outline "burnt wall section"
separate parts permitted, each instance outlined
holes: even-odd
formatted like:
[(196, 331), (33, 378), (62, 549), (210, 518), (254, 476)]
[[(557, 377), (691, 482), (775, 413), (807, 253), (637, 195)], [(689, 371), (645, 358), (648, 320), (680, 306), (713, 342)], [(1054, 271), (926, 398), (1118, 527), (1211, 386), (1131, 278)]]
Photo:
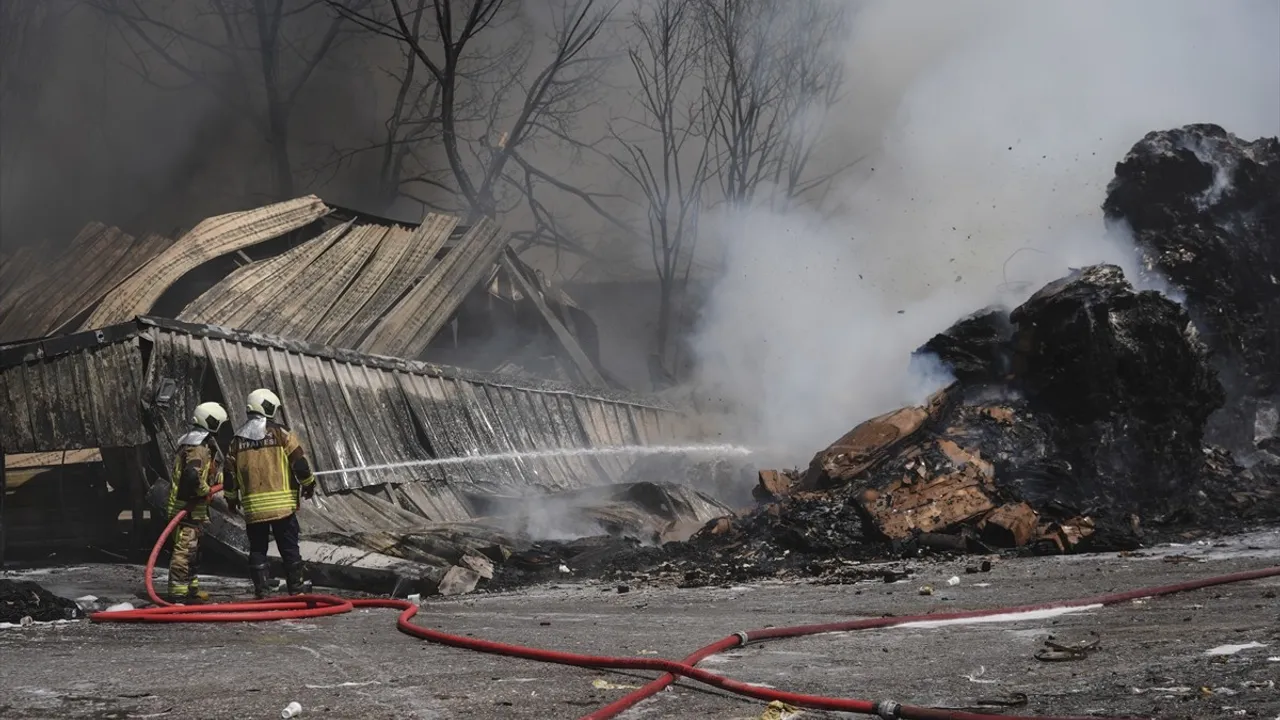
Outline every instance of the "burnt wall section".
[[(630, 457), (589, 456), (515, 457), (519, 453), (538, 450), (660, 444), (679, 438), (681, 425), (671, 408), (628, 393), (512, 378), (359, 353), (258, 334), (147, 317), (140, 322), (153, 347), (142, 401), (150, 408), (162, 450), (167, 456), (194, 406), (209, 397), (213, 386), (227, 407), (233, 425), (244, 420), (242, 398), (257, 387), (274, 387), (284, 402), (282, 419), (301, 435), (319, 470), (354, 469), (320, 478), (327, 495), (362, 489), (418, 516), (443, 521), (461, 520), (471, 515), (465, 493), (546, 493), (621, 481), (634, 460)], [(449, 457), (496, 455), (507, 457), (464, 465), (369, 468)]]
[(143, 382), (143, 367), (138, 338), (131, 335), (132, 326), (82, 334), (0, 351), (0, 397), (6, 405), (5, 420), (0, 425), (0, 443), (8, 454), (84, 448), (137, 446), (151, 438), (144, 425), (138, 400)]

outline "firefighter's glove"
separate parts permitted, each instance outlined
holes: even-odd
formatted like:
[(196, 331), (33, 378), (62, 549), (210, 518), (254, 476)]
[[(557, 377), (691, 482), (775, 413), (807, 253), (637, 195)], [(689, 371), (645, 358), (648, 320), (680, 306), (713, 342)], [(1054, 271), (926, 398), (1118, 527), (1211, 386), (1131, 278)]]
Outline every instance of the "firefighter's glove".
[(238, 514), (240, 509), (240, 504), (238, 500), (232, 499), (227, 499), (227, 505), (228, 509), (231, 514)]
[(304, 499), (311, 499), (315, 495), (316, 485), (314, 482), (302, 486), (301, 490), (301, 494)]

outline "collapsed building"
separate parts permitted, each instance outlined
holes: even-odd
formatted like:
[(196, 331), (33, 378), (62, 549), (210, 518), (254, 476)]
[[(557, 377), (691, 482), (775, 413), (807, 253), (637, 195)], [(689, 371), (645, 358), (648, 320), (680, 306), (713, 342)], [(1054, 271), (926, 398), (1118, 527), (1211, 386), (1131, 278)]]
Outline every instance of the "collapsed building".
[[(488, 220), (459, 231), (456, 217), (429, 215), (415, 228), (382, 222), (307, 198), (208, 219), (174, 241), (154, 236), (133, 239), (115, 229), (93, 224), (51, 265), (25, 250), (0, 265), (10, 289), (0, 301), (0, 393), (9, 407), (0, 440), (6, 462), (30, 470), (68, 459), (102, 468), (99, 500), (55, 514), (29, 481), (15, 491), (3, 515), (36, 517), (27, 526), (75, 524), (89, 514), (105, 525), (126, 507), (132, 515), (135, 540), (144, 537), (145, 497), (150, 487), (155, 508), (166, 494), (171, 456), (196, 404), (216, 399), (242, 420), (244, 396), (258, 386), (274, 387), (284, 399), (284, 421), (302, 435), (319, 469), (351, 471), (324, 475), (317, 500), (303, 509), (304, 555), (325, 582), (382, 591), (460, 592), (483, 582), (536, 525), (530, 496), (552, 497), (565, 522), (658, 538), (723, 513), (727, 508), (688, 488), (623, 481), (634, 457), (610, 454), (525, 458), (519, 451), (661, 445), (683, 436), (682, 416), (668, 405), (613, 387), (596, 363), (589, 317), (517, 259), (500, 230)], [(464, 370), (421, 359), (464, 353), (487, 333), (523, 339), (524, 347), (486, 348), (494, 371)], [(208, 534), (217, 550), (242, 557), (247, 549), (240, 521), (218, 504)], [(480, 455), (503, 457), (444, 470), (413, 462)], [(492, 324), (530, 322), (537, 331), (523, 334)]]
[[(600, 369), (590, 317), (520, 262), (491, 223), (460, 229), (454, 219), (431, 215), (415, 228), (370, 218), (308, 198), (208, 220), (176, 241), (128, 239), (138, 258), (91, 234), (96, 263), (59, 262), (43, 282), (30, 280), (0, 299), (0, 387), (21, 421), (0, 432), (6, 453), (96, 453), (118, 490), (125, 489), (140, 518), (142, 491), (163, 492), (174, 434), (200, 399), (223, 399), (235, 415), (240, 397), (259, 384), (282, 388), (287, 421), (307, 438), (321, 468), (366, 468), (325, 476), (319, 499), (304, 510), (307, 558), (327, 582), (383, 591), (462, 592), (485, 582), (528, 581), (563, 572), (646, 575), (664, 568), (694, 586), (791, 572), (846, 577), (851, 561), (936, 552), (1064, 552), (1135, 547), (1156, 536), (1280, 518), (1280, 323), (1274, 303), (1280, 264), (1280, 143), (1271, 138), (1247, 143), (1212, 125), (1149, 134), (1120, 162), (1103, 207), (1106, 219), (1131, 228), (1144, 275), (1131, 278), (1110, 264), (1079, 268), (1042, 288), (1016, 308), (988, 308), (960, 320), (916, 351), (936, 357), (955, 379), (921, 406), (903, 408), (866, 421), (816, 454), (806, 469), (758, 471), (725, 461), (697, 464), (610, 456), (498, 457), (469, 466), (369, 468), (419, 460), (528, 450), (662, 444), (693, 434), (679, 408), (622, 390)], [(758, 505), (736, 512), (691, 486), (742, 484), (747, 473)], [(211, 536), (226, 553), (243, 556), (245, 541), (235, 519), (215, 510)], [(468, 356), (497, 321), (515, 342)], [(5, 283), (31, 274), (32, 260), (21, 256), (0, 263)], [(73, 294), (50, 289), (50, 278), (75, 278)], [(19, 476), (49, 456), (24, 455)], [(36, 313), (18, 313), (20, 295), (35, 300)], [(1170, 283), (1184, 298), (1145, 288)], [(615, 541), (553, 541), (595, 534)]]

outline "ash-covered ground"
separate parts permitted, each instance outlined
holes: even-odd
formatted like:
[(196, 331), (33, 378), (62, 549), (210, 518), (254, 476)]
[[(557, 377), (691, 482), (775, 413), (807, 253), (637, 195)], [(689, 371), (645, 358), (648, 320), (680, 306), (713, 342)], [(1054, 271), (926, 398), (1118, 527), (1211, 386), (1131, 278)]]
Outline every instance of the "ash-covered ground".
[[(396, 632), (392, 611), (371, 610), (309, 621), (221, 625), (99, 625), (78, 621), (0, 629), (0, 716), (15, 719), (226, 718), (275, 717), (291, 700), (301, 703), (305, 717), (399, 720), (456, 717), (487, 719), (580, 717), (644, 683), (647, 676), (546, 665), (431, 645)], [(938, 628), (897, 628), (757, 644), (708, 659), (706, 668), (738, 679), (790, 690), (1018, 714), (1114, 714), (1182, 720), (1280, 716), (1280, 579), (1273, 578), (1045, 618)], [(417, 621), (461, 635), (588, 653), (677, 657), (738, 630), (869, 617), (987, 608), (1073, 598), (1275, 565), (1280, 561), (1280, 533), (1274, 530), (1126, 553), (1022, 558), (976, 557), (853, 565), (841, 585), (820, 580), (756, 583), (683, 589), (641, 578), (620, 583), (573, 580), (515, 592), (431, 599)], [(751, 719), (763, 717), (764, 703), (727, 696), (684, 681), (622, 716), (626, 720), (661, 717)], [(140, 567), (90, 565), (17, 574), (67, 598), (93, 594), (103, 602), (131, 599), (140, 587)], [(1097, 648), (1073, 662), (1041, 660), (1050, 640), (1066, 645), (1097, 640)], [(208, 578), (216, 600), (248, 593), (244, 581)], [(800, 718), (837, 717), (807, 711)]]

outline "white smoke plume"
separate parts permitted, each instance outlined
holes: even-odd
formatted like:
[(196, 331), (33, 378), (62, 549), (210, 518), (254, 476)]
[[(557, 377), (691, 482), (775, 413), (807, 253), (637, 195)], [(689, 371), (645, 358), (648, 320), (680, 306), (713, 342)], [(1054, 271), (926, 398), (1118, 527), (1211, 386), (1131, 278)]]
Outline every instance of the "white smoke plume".
[(768, 461), (797, 464), (865, 418), (920, 399), (943, 382), (936, 369), (908, 366), (910, 351), (960, 317), (996, 301), (1018, 302), (1045, 282), (1083, 264), (1114, 261), (1134, 280), (1132, 245), (1122, 228), (1105, 229), (1100, 207), (1116, 163), (1148, 131), (1210, 121), (1246, 138), (1280, 134), (1280, 3), (1247, 0), (1045, 1), (985, 0), (944, 3), (921, 0), (875, 0), (860, 10), (847, 43), (848, 100), (822, 154), (828, 157), (870, 155), (830, 197), (826, 212), (735, 212), (720, 218), (715, 228), (726, 248), (727, 272), (715, 288), (695, 342), (700, 369), (699, 391), (727, 411), (726, 439), (774, 448)]

